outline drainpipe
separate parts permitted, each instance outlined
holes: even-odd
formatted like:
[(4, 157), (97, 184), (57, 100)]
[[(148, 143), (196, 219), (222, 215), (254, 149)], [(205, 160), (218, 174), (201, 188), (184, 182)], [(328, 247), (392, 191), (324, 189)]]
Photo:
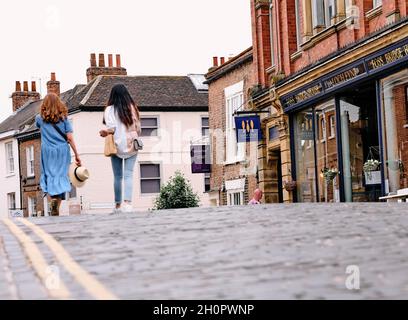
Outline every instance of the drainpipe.
[(23, 210), (23, 195), (22, 191), (21, 176), (22, 178), (21, 171), (21, 167), (20, 158), (21, 160), (20, 151), (20, 143), (18, 139), (16, 137), (17, 143), (18, 158), (19, 176), (19, 182), (20, 200), (20, 210)]
[(277, 64), (277, 74), (278, 74), (282, 71), (281, 58), (281, 48), (280, 31), (279, 8), (280, 10), (279, 4), (279, 0), (275, 0), (276, 19), (277, 33), (277, 49), (278, 53), (277, 58), (278, 59)]

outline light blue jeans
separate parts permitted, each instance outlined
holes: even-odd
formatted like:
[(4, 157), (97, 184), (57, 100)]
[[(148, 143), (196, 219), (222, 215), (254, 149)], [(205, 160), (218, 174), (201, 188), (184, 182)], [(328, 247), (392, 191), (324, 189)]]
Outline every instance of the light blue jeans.
[(134, 168), (137, 157), (137, 155), (132, 156), (132, 157), (125, 159), (120, 158), (116, 156), (112, 156), (111, 159), (112, 166), (114, 177), (114, 185), (115, 203), (119, 205), (122, 201), (122, 183), (124, 178), (124, 201), (132, 202), (133, 186), (133, 176)]

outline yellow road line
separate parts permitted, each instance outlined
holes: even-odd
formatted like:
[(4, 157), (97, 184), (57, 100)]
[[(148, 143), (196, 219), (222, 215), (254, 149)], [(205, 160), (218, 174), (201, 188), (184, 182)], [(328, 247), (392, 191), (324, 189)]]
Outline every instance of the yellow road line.
[(96, 299), (105, 300), (116, 300), (118, 298), (106, 288), (94, 277), (81, 267), (69, 254), (60, 243), (57, 242), (54, 238), (39, 227), (26, 219), (18, 218), (17, 220), (31, 229), (49, 248), (54, 254), (57, 259), (61, 264), (76, 280), (80, 284), (88, 291), (88, 293)]
[(20, 228), (9, 219), (2, 219), (3, 223), (7, 226), (10, 231), (18, 240), (22, 246), (24, 250), (26, 255), (31, 262), (34, 269), (40, 278), (43, 283), (46, 290), (51, 298), (58, 299), (70, 299), (70, 293), (61, 279), (59, 279), (59, 284), (55, 288), (51, 288), (47, 285), (50, 275), (47, 271), (50, 270), (50, 267), (45, 260), (38, 247), (32, 240), (29, 236), (24, 233)]

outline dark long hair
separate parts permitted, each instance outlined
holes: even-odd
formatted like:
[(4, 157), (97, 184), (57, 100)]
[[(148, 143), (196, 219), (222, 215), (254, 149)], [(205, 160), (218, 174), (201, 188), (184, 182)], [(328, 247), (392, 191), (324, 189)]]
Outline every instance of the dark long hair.
[[(117, 84), (112, 88), (108, 102), (106, 106), (114, 106), (114, 110), (116, 111), (119, 118), (122, 123), (128, 128), (135, 122), (132, 116), (132, 112), (131, 108), (134, 108), (135, 113), (138, 120), (140, 120), (139, 111), (134, 101), (126, 87), (122, 84)], [(105, 119), (104, 122), (105, 125)]]

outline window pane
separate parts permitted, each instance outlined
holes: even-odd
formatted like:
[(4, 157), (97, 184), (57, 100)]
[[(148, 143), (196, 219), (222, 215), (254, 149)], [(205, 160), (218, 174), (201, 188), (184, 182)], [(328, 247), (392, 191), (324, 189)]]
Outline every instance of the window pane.
[(158, 125), (158, 119), (156, 118), (141, 118), (141, 124), (142, 128), (145, 127), (157, 127)]
[(158, 133), (157, 129), (151, 128), (142, 128), (140, 136), (148, 137), (149, 136), (156, 136), (158, 135), (157, 131)]
[(406, 171), (408, 167), (408, 130), (407, 126), (408, 120), (408, 68), (398, 73), (390, 76), (381, 81), (382, 98), (382, 102), (383, 140), (384, 149), (385, 173), (385, 181), (386, 193), (397, 193), (398, 190), (408, 188), (408, 177)]
[(209, 118), (202, 118), (202, 127), (209, 127)]
[(160, 178), (160, 165), (156, 164), (141, 164), (141, 178)]
[(141, 193), (159, 193), (160, 191), (160, 180), (142, 180), (141, 183)]
[(300, 202), (317, 202), (316, 185), (316, 177), (314, 155), (314, 144), (313, 121), (313, 110), (310, 108), (297, 114), (295, 118), (295, 122), (294, 126), (295, 132), (294, 136), (295, 140), (296, 168), (298, 200)]

